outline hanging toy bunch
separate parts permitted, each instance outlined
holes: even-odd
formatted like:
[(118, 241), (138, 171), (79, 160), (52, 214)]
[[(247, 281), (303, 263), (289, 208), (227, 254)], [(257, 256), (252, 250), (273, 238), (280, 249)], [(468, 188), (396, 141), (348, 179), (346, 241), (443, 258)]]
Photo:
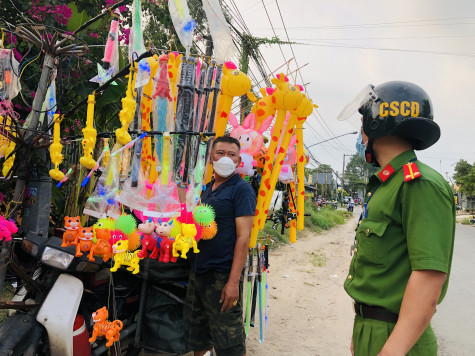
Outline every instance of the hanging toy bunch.
[[(14, 111), (12, 101), (18, 94), (21, 89), (20, 83), (17, 76), (19, 64), (14, 55), (12, 49), (7, 49), (3, 48), (3, 37), (0, 50), (0, 116), (5, 117), (9, 116), (15, 119), (19, 119), (19, 115)], [(2, 34), (3, 36), (3, 29)]]
[(16, 145), (14, 139), (16, 135), (12, 125), (13, 121), (12, 118), (16, 120), (19, 119), (18, 113), (14, 111), (13, 105), (11, 100), (16, 97), (21, 89), (20, 83), (17, 76), (19, 64), (15, 58), (12, 49), (7, 49), (3, 48), (3, 29), (2, 32), (2, 39), (0, 51), (0, 158), (5, 157), (5, 160), (3, 164), (2, 173), (4, 177), (8, 177), (12, 169), (15, 158), (14, 150)]

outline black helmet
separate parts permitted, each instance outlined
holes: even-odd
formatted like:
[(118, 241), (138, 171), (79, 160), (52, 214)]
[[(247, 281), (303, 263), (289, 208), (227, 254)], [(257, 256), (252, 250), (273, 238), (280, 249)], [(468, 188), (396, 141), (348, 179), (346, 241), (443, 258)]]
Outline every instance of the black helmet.
[(413, 83), (401, 81), (391, 81), (375, 86), (369, 86), (367, 91), (366, 98), (361, 102), (358, 110), (363, 116), (363, 130), (370, 140), (380, 137), (390, 135), (396, 135), (407, 139), (411, 144), (414, 149), (421, 150), (425, 149), (437, 142), (440, 136), (440, 128), (433, 120), (433, 110), (431, 101), (427, 93), (421, 88)]

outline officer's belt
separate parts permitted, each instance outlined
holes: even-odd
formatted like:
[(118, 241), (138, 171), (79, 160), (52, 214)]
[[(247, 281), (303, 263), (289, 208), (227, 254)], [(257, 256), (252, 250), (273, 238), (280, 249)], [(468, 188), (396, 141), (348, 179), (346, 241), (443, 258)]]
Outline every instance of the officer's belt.
[(356, 314), (364, 318), (368, 318), (382, 321), (396, 323), (398, 319), (398, 314), (391, 312), (386, 309), (382, 307), (374, 306), (370, 306), (356, 302), (354, 302), (354, 309)]

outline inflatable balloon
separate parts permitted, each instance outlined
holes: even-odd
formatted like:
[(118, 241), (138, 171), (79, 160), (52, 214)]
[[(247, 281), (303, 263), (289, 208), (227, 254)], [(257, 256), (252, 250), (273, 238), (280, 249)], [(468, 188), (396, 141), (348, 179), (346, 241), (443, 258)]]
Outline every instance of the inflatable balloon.
[(136, 94), (135, 86), (136, 76), (138, 69), (137, 63), (133, 62), (130, 66), (130, 70), (128, 78), (128, 85), (125, 97), (121, 99), (122, 105), (122, 109), (119, 113), (119, 117), (122, 127), (116, 130), (115, 132), (117, 140), (121, 145), (125, 145), (131, 141), (131, 137), (128, 131), (129, 126), (133, 119), (135, 114), (136, 104), (135, 98)]
[[(153, 55), (155, 56), (147, 58), (150, 69), (150, 75), (148, 83), (143, 87), (143, 91), (141, 103), (142, 127), (140, 128), (144, 131), (151, 131), (150, 117), (152, 110), (152, 93), (154, 85), (154, 78), (158, 68), (158, 55)], [(149, 182), (152, 183), (157, 179), (158, 175), (156, 171), (154, 163), (152, 159), (152, 137), (149, 135), (143, 139), (141, 158), (141, 167), (144, 174), (149, 169), (150, 171)]]
[(263, 120), (270, 116), (274, 117), (277, 109), (275, 105), (276, 101), (275, 97), (273, 96), (274, 90), (273, 88), (261, 88), (260, 91), (262, 95), (262, 98), (255, 100), (249, 99), (255, 102), (252, 107), (251, 112), (255, 115), (256, 129), (259, 128)]
[(97, 162), (93, 159), (93, 155), (96, 142), (97, 132), (93, 124), (94, 113), (95, 95), (93, 94), (88, 96), (87, 116), (86, 121), (86, 127), (82, 129), (84, 137), (82, 141), (83, 153), (83, 157), (80, 158), (80, 164), (84, 167), (88, 169), (93, 169)]
[[(170, 84), (173, 100), (173, 107), (171, 104), (168, 109), (172, 108), (174, 113), (176, 112), (177, 90), (177, 82), (179, 79), (178, 75), (178, 71), (180, 67), (182, 55), (175, 52), (170, 52), (168, 56), (168, 72)], [(167, 122), (167, 131), (173, 131), (174, 123), (172, 122)]]
[(255, 130), (255, 115), (251, 113), (245, 119), (242, 126), (238, 124), (237, 118), (231, 112), (230, 115), (229, 121), (233, 128), (229, 136), (236, 138), (240, 142), (241, 146), (240, 154), (241, 158), (241, 164), (236, 170), (238, 174), (250, 176), (254, 174), (253, 166), (257, 165), (257, 162), (253, 162), (253, 155), (257, 153), (261, 149), (263, 142), (263, 133), (271, 124), (273, 117), (271, 116), (264, 121), (259, 129)]
[(51, 161), (55, 166), (55, 168), (50, 170), (49, 173), (52, 178), (58, 181), (61, 181), (65, 175), (59, 170), (59, 166), (63, 160), (63, 156), (61, 152), (63, 147), (61, 143), (60, 134), (60, 124), (62, 120), (59, 114), (55, 114), (53, 119), (54, 123), (54, 133), (53, 142), (50, 147), (50, 153)]
[(283, 161), (282, 167), (279, 174), (278, 179), (281, 183), (287, 184), (294, 181), (294, 174), (292, 168), (292, 166), (296, 163), (297, 159), (297, 155), (296, 151), (294, 147), (296, 143), (296, 137), (295, 135), (291, 137), (287, 151), (286, 155)]
[(267, 152), (267, 147), (263, 147), (254, 155), (253, 159), (257, 162), (257, 168), (261, 168), (262, 169), (264, 168), (264, 164), (266, 160)]
[(226, 62), (223, 67), (223, 75), (221, 81), (221, 94), (219, 98), (215, 127), (216, 137), (223, 136), (225, 131), (234, 97), (246, 94), (251, 88), (251, 81), (247, 75), (237, 69), (236, 65), (231, 62)]
[(274, 96), (277, 110), (277, 116), (272, 134), (272, 138), (267, 153), (266, 160), (260, 185), (253, 228), (250, 241), (250, 247), (254, 249), (257, 239), (258, 230), (263, 228), (266, 220), (267, 211), (264, 207), (267, 194), (271, 188), (269, 184), (275, 153), (285, 118), (287, 110), (293, 110), (298, 107), (302, 100), (302, 96), (297, 87), (288, 84), (288, 80), (282, 72), (277, 77), (271, 80), (277, 86), (272, 96)]
[(319, 107), (313, 104), (311, 99), (305, 98), (304, 101), (308, 101), (305, 105), (306, 110), (303, 115), (297, 118), (296, 128), (297, 144), (297, 181), (298, 185), (297, 200), (297, 228), (299, 231), (304, 229), (304, 196), (305, 192), (304, 183), (304, 167), (309, 161), (309, 155), (304, 156), (303, 137), (303, 124), (308, 116), (312, 113), (314, 107)]
[[(286, 150), (290, 141), (290, 138), (294, 132), (294, 127), (297, 121), (297, 117), (307, 117), (313, 110), (313, 105), (311, 101), (304, 94), (299, 92), (302, 97), (302, 100), (297, 108), (293, 110), (289, 118), (289, 122), (288, 122), (276, 160), (274, 165), (269, 183), (270, 187), (268, 191), (269, 193), (266, 197), (264, 208), (266, 214), (271, 201), (272, 200), (267, 197), (272, 196), (278, 176), (286, 154)], [(303, 211), (298, 211), (303, 217)]]

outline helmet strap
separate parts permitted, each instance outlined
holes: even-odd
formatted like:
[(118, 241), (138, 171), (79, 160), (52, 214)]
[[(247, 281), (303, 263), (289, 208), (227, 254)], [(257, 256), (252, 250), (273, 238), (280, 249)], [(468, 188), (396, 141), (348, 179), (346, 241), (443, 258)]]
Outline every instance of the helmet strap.
[(365, 157), (367, 162), (371, 164), (372, 166), (376, 167), (380, 167), (379, 163), (376, 160), (373, 149), (373, 139), (369, 138), (365, 152)]

